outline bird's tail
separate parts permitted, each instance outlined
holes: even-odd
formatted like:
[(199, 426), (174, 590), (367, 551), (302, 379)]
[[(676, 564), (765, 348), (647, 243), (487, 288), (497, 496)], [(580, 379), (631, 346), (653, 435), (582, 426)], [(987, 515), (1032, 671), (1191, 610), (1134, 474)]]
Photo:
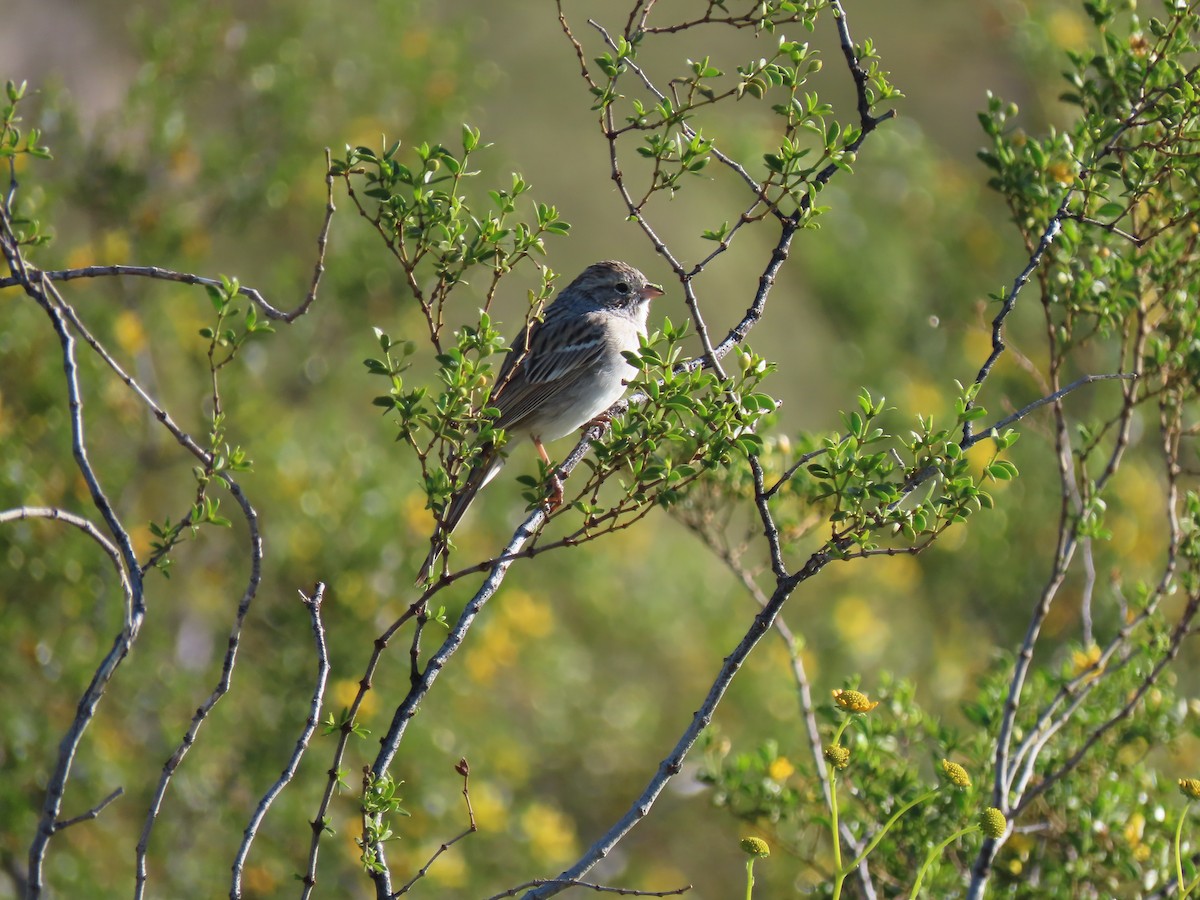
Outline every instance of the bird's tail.
[(455, 529), (467, 511), (478, 492), (493, 478), (504, 464), (504, 458), (497, 448), (487, 450), (468, 474), (465, 484), (448, 502), (430, 539), (431, 549), (420, 569), (416, 582), (417, 587), (425, 586), (431, 578), (434, 565), (446, 549), (448, 537)]

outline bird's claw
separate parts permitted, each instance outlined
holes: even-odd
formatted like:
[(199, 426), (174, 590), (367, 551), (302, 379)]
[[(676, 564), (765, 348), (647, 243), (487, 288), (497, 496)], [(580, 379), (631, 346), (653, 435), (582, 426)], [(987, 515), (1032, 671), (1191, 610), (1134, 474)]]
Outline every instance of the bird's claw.
[(551, 473), (549, 483), (550, 491), (543, 501), (543, 506), (547, 514), (551, 514), (563, 505), (564, 497), (564, 486), (557, 474)]
[(585, 430), (589, 431), (593, 428), (599, 427), (602, 430), (606, 430), (611, 424), (613, 416), (607, 411), (601, 413), (594, 418), (585, 426)]

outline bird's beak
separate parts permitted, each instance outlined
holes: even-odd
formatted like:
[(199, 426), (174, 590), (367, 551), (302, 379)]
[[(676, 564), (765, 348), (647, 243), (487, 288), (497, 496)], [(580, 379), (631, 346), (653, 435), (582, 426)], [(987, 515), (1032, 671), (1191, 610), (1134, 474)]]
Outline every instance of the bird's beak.
[(651, 283), (644, 286), (639, 294), (643, 300), (650, 300), (662, 296), (665, 292), (660, 285)]

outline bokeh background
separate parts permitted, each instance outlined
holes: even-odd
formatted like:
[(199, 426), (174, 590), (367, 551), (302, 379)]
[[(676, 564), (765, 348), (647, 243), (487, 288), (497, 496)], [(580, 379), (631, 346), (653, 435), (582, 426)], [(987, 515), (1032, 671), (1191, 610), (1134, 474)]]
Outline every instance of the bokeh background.
[[(22, 187), (57, 237), (36, 259), (47, 268), (118, 262), (236, 276), (285, 308), (306, 292), (324, 203), (324, 148), (391, 140), (456, 142), (462, 121), (483, 129), (482, 184), (504, 186), (516, 170), (573, 226), (569, 239), (550, 239), (548, 265), (568, 276), (598, 258), (625, 258), (662, 281), (670, 275), (622, 211), (577, 62), (548, 3), (286, 0), (228, 3), (9, 0), (0, 11), (0, 77), (28, 81), (36, 96), (25, 111), (56, 157), (21, 171)], [(440, 858), (418, 896), (482, 896), (560, 869), (625, 810), (674, 741), (755, 610), (753, 601), (719, 562), (672, 516), (656, 511), (639, 527), (516, 567), (411, 727), (395, 767), (409, 812), (388, 855), (395, 871), (413, 870), (466, 823), (453, 763), (468, 757), (479, 832)], [(323, 579), (332, 663), (330, 710), (349, 703), (376, 635), (406, 607), (430, 526), (413, 467), (370, 401), (379, 390), (361, 360), (377, 352), (371, 328), (419, 337), (422, 322), (389, 255), (339, 194), (325, 279), (310, 314), (249, 347), (223, 377), (229, 440), (246, 448), (256, 467), (242, 482), (263, 521), (267, 566), (232, 684), (179, 773), (154, 836), (151, 893), (204, 897), (227, 891), (228, 868), (249, 812), (280, 769), (305, 717), (314, 668), (308, 620), (295, 592)], [(989, 90), (1018, 103), (1029, 132), (1056, 121), (1060, 53), (1089, 39), (1077, 5), (1036, 0), (848, 2), (854, 36), (872, 40), (907, 100), (867, 145), (852, 177), (839, 177), (821, 199), (834, 209), (800, 237), (752, 346), (781, 367), (766, 388), (781, 400), (780, 433), (834, 432), (862, 385), (888, 400), (898, 430), (920, 412), (951, 418), (954, 381), (972, 378), (988, 348), (986, 296), (1019, 272), (1023, 252), (974, 155), (982, 139), (975, 117)], [(1055, 524), (1050, 440), (1035, 417), (1013, 455), (1025, 477), (996, 489), (998, 508), (949, 533), (926, 554), (831, 567), (793, 598), (785, 615), (805, 638), (808, 673), (821, 696), (857, 674), (868, 687), (889, 672), (915, 683), (918, 701), (953, 722), (998, 647), (1012, 647), (1023, 633)], [(68, 789), (66, 813), (83, 811), (120, 784), (127, 793), (95, 822), (70, 829), (52, 842), (47, 879), (60, 895), (119, 896), (132, 884), (133, 850), (154, 778), (216, 680), (229, 626), (248, 571), (243, 526), (181, 546), (169, 579), (152, 576), (145, 629), (93, 722)], [(55, 749), (90, 673), (120, 623), (119, 591), (92, 545), (49, 525), (26, 523), (0, 529), (0, 858), (9, 873), (22, 868)], [(0, 293), (0, 505), (89, 506), (70, 454), (57, 341), (36, 306), (14, 291)], [(148, 280), (74, 283), (67, 294), (87, 322), (187, 430), (207, 431), (205, 344), (196, 334), (212, 315), (203, 291)], [(686, 773), (597, 875), (606, 882), (661, 889), (692, 882), (701, 898), (733, 897), (742, 883), (741, 823), (711, 808), (707, 791)], [(189, 459), (128, 392), (82, 354), (93, 462), (129, 523), (179, 518), (195, 494)], [(740, 747), (775, 737), (784, 756), (802, 757), (804, 745), (783, 647), (768, 641), (733, 685), (715, 725)], [(327, 736), (316, 741), (257, 841), (246, 886), (251, 897), (292, 893), (333, 746)], [(700, 284), (710, 326), (719, 332), (744, 310), (775, 234), (764, 229), (711, 269)], [(491, 488), (458, 537), (462, 558), (492, 554), (522, 513), (515, 472), (534, 470), (530, 453)], [(699, 249), (696, 232), (737, 214), (737, 189), (715, 183), (659, 210), (662, 237), (688, 255)], [(1012, 346), (983, 405), (1002, 413), (1040, 395), (1038, 380), (1016, 361), (1027, 345), (1035, 367), (1041, 316), (1030, 307), (1010, 319)], [(365, 895), (368, 885), (356, 871), (354, 792), (338, 799), (319, 874), (327, 895)], [(776, 38), (711, 31), (663, 43), (662, 72), (709, 52), (732, 69)], [(386, 656), (362, 720), (378, 736), (408, 683), (403, 641)], [(850, 121), (849, 88), (829, 20), (810, 38), (827, 59), (814, 87)], [(1111, 555), (1131, 572), (1152, 562), (1154, 535), (1117, 521)], [(755, 159), (768, 123), (751, 112), (724, 123), (726, 146)], [(757, 869), (763, 896), (783, 896), (802, 864), (786, 854)], [(1052, 646), (1080, 637), (1071, 591), (1046, 625)], [(510, 280), (496, 312), (510, 335), (524, 311), (526, 277)], [(567, 3), (572, 20), (625, 21), (605, 3)], [(349, 781), (375, 750), (374, 735), (352, 748)], [(1131, 477), (1124, 502), (1135, 509), (1155, 488)], [(686, 317), (679, 293), (669, 290), (654, 314)], [(471, 585), (441, 595), (453, 616)], [(1078, 403), (1104, 402), (1105, 387)]]

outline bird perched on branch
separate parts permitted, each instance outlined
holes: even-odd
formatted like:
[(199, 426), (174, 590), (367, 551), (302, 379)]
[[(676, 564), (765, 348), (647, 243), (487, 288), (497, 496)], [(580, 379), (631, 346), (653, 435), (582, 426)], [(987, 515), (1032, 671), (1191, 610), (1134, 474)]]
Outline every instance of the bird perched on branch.
[[(540, 320), (532, 321), (514, 340), (498, 375), (488, 405), (500, 411), (494, 425), (504, 430), (511, 445), (524, 436), (531, 438), (541, 459), (549, 466), (551, 462), (542, 443), (563, 437), (599, 416), (620, 398), (636, 371), (622, 353), (639, 349), (639, 339), (646, 334), (649, 301), (663, 294), (661, 286), (649, 282), (640, 271), (622, 262), (604, 261), (590, 266), (556, 296)], [(502, 449), (489, 444), (471, 470), (463, 487), (448, 501), (431, 538), (431, 550), (419, 573), (418, 586), (430, 578), (433, 566), (446, 547), (446, 541), (481, 488), (496, 475), (506, 460)], [(550, 501), (552, 508), (562, 502), (562, 487), (556, 479)]]

